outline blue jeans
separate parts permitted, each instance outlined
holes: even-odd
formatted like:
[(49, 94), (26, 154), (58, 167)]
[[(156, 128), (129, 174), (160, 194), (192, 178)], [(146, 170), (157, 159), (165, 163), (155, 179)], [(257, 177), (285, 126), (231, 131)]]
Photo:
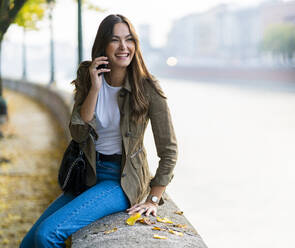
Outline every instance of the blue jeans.
[(96, 168), (97, 174), (97, 184), (76, 197), (68, 193), (61, 194), (44, 212), (23, 239), (20, 245), (21, 248), (49, 248), (53, 248), (65, 247), (64, 241), (72, 234), (91, 223), (107, 215), (126, 210), (129, 206), (129, 202), (127, 197), (123, 191), (120, 184), (120, 162), (109, 162), (101, 161), (97, 158)]

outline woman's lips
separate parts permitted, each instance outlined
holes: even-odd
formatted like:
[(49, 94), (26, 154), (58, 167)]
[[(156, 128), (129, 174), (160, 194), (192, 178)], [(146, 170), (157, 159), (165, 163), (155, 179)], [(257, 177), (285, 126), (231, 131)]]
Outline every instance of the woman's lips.
[(129, 57), (129, 53), (122, 53), (114, 55), (118, 58), (123, 59), (125, 59)]

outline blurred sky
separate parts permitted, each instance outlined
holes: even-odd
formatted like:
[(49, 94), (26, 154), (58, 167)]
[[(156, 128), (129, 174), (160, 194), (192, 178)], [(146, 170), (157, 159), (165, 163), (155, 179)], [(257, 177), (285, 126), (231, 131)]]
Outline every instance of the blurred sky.
[[(107, 10), (106, 12), (100, 13), (84, 10), (83, 15), (83, 28), (84, 46), (87, 47), (91, 46), (99, 24), (103, 18), (110, 14), (122, 14), (129, 18), (135, 27), (138, 33), (140, 24), (151, 24), (151, 41), (153, 46), (160, 47), (164, 45), (166, 41), (167, 35), (172, 25), (173, 21), (192, 13), (196, 13), (205, 11), (219, 4), (226, 3), (230, 3), (237, 7), (242, 6), (256, 6), (264, 0), (209, 0), (205, 1), (187, 0), (176, 1), (166, 0), (150, 0), (146, 1), (130, 0), (119, 1), (115, 0), (97, 1), (93, 1), (99, 6)], [(58, 0), (54, 12), (54, 35), (57, 42), (71, 43), (76, 46), (77, 40), (77, 7), (76, 0)], [(45, 17), (45, 20), (39, 23), (40, 31), (36, 32), (29, 32), (27, 39), (28, 44), (49, 43), (49, 36), (48, 21)], [(22, 30), (15, 25), (11, 25), (4, 39), (13, 42), (22, 42)]]

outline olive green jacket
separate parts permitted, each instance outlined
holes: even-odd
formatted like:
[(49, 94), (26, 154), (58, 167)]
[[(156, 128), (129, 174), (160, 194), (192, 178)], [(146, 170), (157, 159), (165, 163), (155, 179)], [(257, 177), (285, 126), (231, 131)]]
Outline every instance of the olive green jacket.
[[(118, 104), (120, 112), (120, 126), (122, 137), (122, 152), (121, 175), (121, 185), (130, 202), (131, 206), (137, 203), (140, 203), (149, 192), (151, 186), (167, 186), (173, 177), (173, 170), (175, 166), (177, 158), (177, 143), (168, 106), (165, 98), (159, 95), (147, 80), (144, 85), (144, 91), (149, 102), (148, 113), (141, 124), (135, 124), (130, 121), (130, 100), (131, 86), (127, 76), (122, 88), (118, 93)], [(99, 139), (99, 134), (96, 129), (96, 118), (94, 114), (92, 121), (85, 123), (80, 116), (80, 109), (84, 100), (80, 96), (79, 91), (76, 91), (75, 101), (69, 126), (72, 138), (77, 142), (83, 144), (81, 147), (85, 154), (92, 168), (87, 168), (87, 185), (91, 186), (96, 183), (96, 160), (95, 139)], [(160, 158), (158, 167), (155, 176), (151, 178), (146, 157), (146, 151), (143, 145), (144, 132), (150, 119), (158, 156)], [(89, 79), (89, 73), (88, 68), (91, 62), (85, 61), (80, 64), (77, 73), (77, 80), (82, 80)], [(161, 199), (160, 204), (164, 201)]]

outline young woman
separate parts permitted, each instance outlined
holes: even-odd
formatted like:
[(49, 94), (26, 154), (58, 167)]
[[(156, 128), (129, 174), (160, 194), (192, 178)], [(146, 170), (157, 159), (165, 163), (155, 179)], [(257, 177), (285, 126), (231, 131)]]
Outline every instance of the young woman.
[[(165, 97), (157, 81), (148, 71), (143, 60), (139, 45), (139, 41), (133, 26), (127, 18), (121, 15), (109, 15), (100, 24), (92, 49), (92, 61), (82, 62), (78, 68), (77, 77), (73, 82), (76, 88), (75, 102), (70, 123), (70, 131), (73, 139), (80, 144), (92, 168), (87, 168), (87, 184), (91, 187), (77, 197), (65, 192), (51, 204), (27, 234), (21, 243), (21, 247), (65, 247), (64, 242), (71, 234), (102, 217), (117, 212), (126, 210), (129, 214), (138, 213), (156, 216), (158, 204), (163, 204), (162, 195), (165, 188), (172, 179), (177, 157), (177, 145), (170, 114)], [(143, 143), (144, 132), (150, 119), (158, 155), (160, 159), (158, 168), (154, 177), (151, 180), (146, 157), (146, 152)]]

